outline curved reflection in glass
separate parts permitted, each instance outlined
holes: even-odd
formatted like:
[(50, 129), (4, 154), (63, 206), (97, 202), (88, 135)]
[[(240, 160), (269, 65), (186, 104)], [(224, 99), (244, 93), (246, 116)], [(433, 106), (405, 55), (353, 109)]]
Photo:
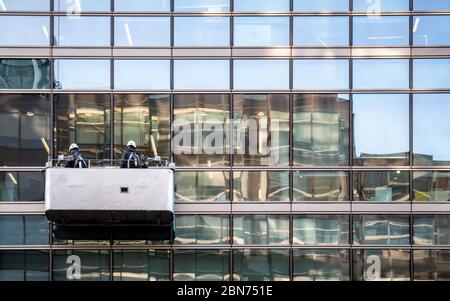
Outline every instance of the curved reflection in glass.
[(230, 240), (229, 215), (176, 215), (175, 244), (183, 245), (186, 244), (229, 244)]
[(414, 280), (445, 281), (450, 281), (450, 250), (414, 250), (413, 256), (414, 260)]
[(345, 245), (349, 243), (349, 215), (293, 215), (293, 244), (298, 245)]
[[(354, 281), (410, 281), (410, 250), (390, 249), (392, 250), (374, 249), (371, 250), (368, 249), (364, 250), (353, 250), (353, 270), (352, 272)], [(378, 268), (374, 268), (374, 263)]]
[(331, 201), (329, 202), (345, 201), (349, 201), (349, 174), (346, 172), (311, 172), (295, 171), (293, 174), (293, 192), (294, 202), (317, 201)]
[(403, 201), (410, 201), (409, 188), (409, 171), (353, 171), (353, 201), (373, 201), (380, 202)]
[(257, 215), (251, 214), (249, 215), (233, 215), (233, 243), (237, 245), (289, 245), (289, 215)]
[(413, 185), (414, 201), (433, 202), (450, 202), (450, 172), (442, 171), (418, 171), (413, 173)]
[(166, 250), (113, 250), (113, 260), (114, 264), (113, 269), (113, 281), (170, 281), (170, 251)]
[(0, 89), (48, 89), (50, 86), (50, 62), (46, 59), (0, 59)]
[[(108, 281), (110, 274), (110, 250), (53, 250), (53, 269), (52, 273), (54, 281)], [(68, 279), (67, 275), (68, 269), (71, 265), (67, 264), (67, 258), (72, 255), (78, 256), (80, 260), (80, 279)]]
[(174, 281), (225, 281), (230, 279), (230, 252), (227, 250), (174, 250), (174, 270), (173, 275)]
[(413, 228), (414, 232), (413, 243), (416, 245), (430, 246), (433, 245), (450, 245), (450, 215), (441, 215), (437, 214), (435, 215), (414, 215), (413, 220)]
[(289, 202), (289, 171), (235, 171), (233, 174), (233, 202)]
[(410, 242), (410, 219), (409, 215), (353, 215), (353, 244), (358, 245), (408, 245)]
[(349, 250), (337, 249), (309, 249), (305, 250), (297, 249), (293, 249), (293, 281), (349, 281)]
[(273, 249), (241, 249), (237, 250), (233, 250), (233, 281), (289, 281), (289, 250), (285, 249), (281, 250)]
[(14, 172), (16, 171), (5, 172), (1, 171), (0, 174), (0, 202), (44, 202), (45, 173), (38, 171), (24, 171)]
[(229, 179), (230, 177), (229, 172), (223, 171), (176, 171), (175, 176), (176, 189), (175, 198), (176, 202), (228, 202), (230, 189), (229, 186)]

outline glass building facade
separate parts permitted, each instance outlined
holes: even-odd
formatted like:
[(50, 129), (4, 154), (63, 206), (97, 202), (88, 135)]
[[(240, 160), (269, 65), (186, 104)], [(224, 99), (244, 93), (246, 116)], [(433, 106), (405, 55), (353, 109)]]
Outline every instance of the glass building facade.
[[(0, 280), (74, 280), (70, 269), (80, 261), (81, 280), (220, 280), (339, 280), (346, 281), (389, 280), (450, 280), (450, 45), (450, 0), (323, 0), (94, 0), (0, 0)], [(129, 139), (135, 140), (141, 153), (152, 155), (151, 143), (154, 139), (159, 155), (176, 163), (175, 238), (171, 241), (113, 240), (56, 240), (44, 215), (45, 162), (66, 153), (70, 143), (76, 142), (89, 160), (100, 163), (105, 159), (118, 159)], [(204, 129), (202, 139), (212, 132), (224, 132), (231, 120), (255, 120), (257, 127), (253, 134), (234, 126), (231, 135), (212, 145), (175, 145), (175, 124)], [(256, 151), (244, 152), (254, 135)]]

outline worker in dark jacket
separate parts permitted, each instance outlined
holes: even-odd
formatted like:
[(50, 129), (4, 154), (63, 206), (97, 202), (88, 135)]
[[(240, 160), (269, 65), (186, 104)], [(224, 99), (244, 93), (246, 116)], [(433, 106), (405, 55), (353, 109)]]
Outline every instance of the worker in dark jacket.
[(121, 159), (121, 163), (120, 167), (123, 168), (145, 168), (148, 166), (146, 166), (144, 161), (141, 156), (137, 151), (136, 144), (133, 140), (129, 140), (127, 144), (127, 148), (122, 155)]
[(87, 163), (81, 155), (80, 150), (77, 144), (73, 143), (72, 143), (69, 148), (69, 152), (70, 154), (65, 165), (66, 168), (88, 168), (88, 164)]

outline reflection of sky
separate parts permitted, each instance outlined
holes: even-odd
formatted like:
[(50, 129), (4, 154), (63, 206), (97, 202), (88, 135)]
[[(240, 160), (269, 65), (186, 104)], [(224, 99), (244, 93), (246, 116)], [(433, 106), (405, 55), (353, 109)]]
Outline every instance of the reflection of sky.
[(49, 9), (49, 1), (47, 0), (33, 0), (29, 1), (7, 0), (0, 0), (0, 11), (18, 11), (22, 10), (35, 11), (48, 11)]
[(110, 89), (110, 60), (55, 60), (55, 81), (61, 82), (62, 89)]
[(409, 63), (407, 59), (355, 59), (353, 62), (353, 84), (355, 89), (407, 89), (409, 86)]
[(174, 11), (179, 12), (229, 12), (229, 8), (230, 0), (174, 0)]
[(234, 0), (234, 11), (239, 12), (288, 12), (290, 9), (290, 5), (289, 0), (258, 0), (257, 2), (254, 0)]
[(234, 44), (237, 46), (289, 46), (289, 17), (234, 17)]
[(115, 17), (115, 45), (126, 46), (170, 46), (170, 17)]
[(386, 16), (375, 18), (368, 18), (364, 16), (362, 17), (353, 17), (353, 44), (357, 46), (375, 46), (398, 45), (409, 45), (409, 16)]
[(229, 60), (174, 60), (174, 89), (229, 89)]
[(330, 90), (347, 89), (349, 88), (349, 81), (348, 83), (349, 75), (349, 64), (348, 60), (339, 59), (323, 59), (321, 60), (294, 60), (293, 73), (294, 71), (293, 86), (294, 89), (308, 90), (315, 89), (322, 90), (326, 89)]
[(260, 89), (264, 90), (273, 89), (289, 89), (289, 60), (234, 60), (234, 89)]
[(432, 95), (426, 94), (416, 94), (414, 97), (414, 120), (413, 131), (414, 135), (413, 139), (414, 153), (419, 154), (433, 155), (433, 160), (450, 160), (450, 94), (436, 94)]
[(349, 0), (319, 0), (321, 1), (315, 0), (294, 0), (294, 11), (305, 12), (309, 12), (332, 11), (347, 11), (349, 8)]
[(448, 0), (414, 0), (414, 9), (417, 10), (450, 10), (450, 1)]
[(414, 65), (414, 88), (418, 89), (425, 88), (450, 88), (450, 59), (415, 59), (413, 63)]
[(379, 9), (382, 11), (400, 11), (409, 10), (409, 0), (382, 0), (378, 1), (378, 0), (373, 1), (367, 0), (353, 0), (353, 11), (361, 11), (365, 12), (369, 10), (370, 13), (374, 13), (374, 8)]
[(55, 18), (55, 36), (57, 45), (62, 46), (80, 45), (83, 46), (110, 46), (110, 17), (86, 17), (75, 18), (62, 16)]
[(408, 152), (409, 148), (409, 96), (405, 94), (383, 94), (375, 95), (371, 94), (365, 95), (359, 94), (354, 96), (353, 100), (355, 149), (358, 157), (363, 153), (370, 154), (390, 154), (395, 153)]
[(308, 16), (304, 17), (294, 17), (293, 31), (294, 33), (294, 45), (309, 46), (349, 46), (349, 17), (335, 16), (331, 17), (325, 16), (316, 17)]
[(49, 24), (50, 20), (49, 17), (41, 16), (0, 16), (0, 45), (22, 45), (49, 46)]
[(230, 46), (230, 32), (229, 34), (230, 26), (230, 18), (226, 17), (174, 17), (174, 46)]
[(450, 16), (415, 16), (413, 25), (414, 37), (414, 45), (426, 46), (433, 45), (450, 45)]
[[(80, 5), (81, 11), (109, 11), (110, 9), (110, 0), (76, 0), (78, 1)], [(66, 0), (54, 0), (54, 4), (55, 10), (60, 11), (74, 10), (73, 9), (74, 4), (75, 6), (76, 1), (74, 0), (70, 1)]]
[(170, 11), (170, 0), (153, 0), (149, 1), (137, 0), (115, 0), (114, 5), (116, 11)]
[(115, 89), (170, 89), (170, 60), (115, 60), (114, 64), (115, 76), (114, 74)]

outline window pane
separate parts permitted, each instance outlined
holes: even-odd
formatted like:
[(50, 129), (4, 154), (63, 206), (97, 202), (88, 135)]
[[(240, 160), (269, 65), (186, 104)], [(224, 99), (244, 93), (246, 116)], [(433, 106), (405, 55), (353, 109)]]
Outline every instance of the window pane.
[(263, 249), (241, 249), (239, 250), (233, 250), (233, 281), (289, 281), (289, 250)]
[(20, 251), (0, 251), (0, 281), (49, 281), (49, 255), (47, 251)]
[(362, 16), (360, 17), (353, 17), (353, 45), (358, 46), (384, 46), (409, 45), (409, 17), (405, 16), (382, 16), (372, 17)]
[(450, 202), (450, 172), (439, 172), (437, 171), (431, 172), (414, 172), (413, 183), (414, 201), (443, 202)]
[(49, 1), (47, 0), (4, 0), (0, 1), (0, 11), (49, 11)]
[(221, 250), (175, 250), (174, 255), (174, 272), (173, 277), (175, 281), (224, 281), (230, 279), (229, 265), (230, 259), (230, 255), (229, 251)]
[(414, 39), (414, 45), (421, 46), (429, 46), (450, 45), (450, 16), (414, 16), (414, 25), (413, 29)]
[[(83, 281), (109, 281), (109, 276), (110, 262), (108, 250), (55, 250), (53, 253), (53, 281), (60, 281), (79, 280)], [(80, 280), (73, 276), (72, 270), (68, 268), (79, 262), (80, 266)]]
[(409, 0), (387, 0), (379, 1), (357, 0), (353, 0), (353, 11), (360, 11), (365, 12), (368, 14), (376, 14), (381, 11), (409, 11)]
[(381, 202), (400, 201), (410, 201), (409, 190), (409, 172), (405, 171), (353, 171), (353, 201), (377, 201)]
[(115, 17), (114, 22), (115, 22), (114, 29), (114, 46), (128, 46), (132, 47), (147, 46), (170, 46), (170, 17), (134, 17)]
[(233, 173), (233, 201), (236, 202), (289, 202), (289, 171), (237, 171)]
[[(357, 59), (353, 61), (353, 89), (409, 89), (409, 62), (405, 59)], [(415, 73), (418, 70), (414, 70)]]
[(319, 0), (321, 1), (313, 0), (293, 0), (294, 4), (294, 11), (305, 12), (315, 12), (348, 11), (349, 7), (348, 0)]
[(150, 11), (148, 12), (170, 11), (170, 0), (154, 0), (150, 1), (134, 0), (115, 0), (114, 7), (115, 11), (137, 11), (141, 12)]
[(45, 174), (39, 171), (33, 172), (12, 172), (0, 172), (0, 202), (44, 202), (44, 186)]
[(294, 266), (293, 273), (293, 280), (296, 281), (349, 281), (349, 250), (329, 250), (325, 249), (317, 250), (312, 249), (310, 250), (293, 250), (293, 262)]
[(229, 172), (215, 171), (204, 171), (194, 172), (178, 171), (175, 173), (176, 191), (175, 197), (177, 202), (215, 202), (213, 201), (222, 202), (229, 202)]
[(44, 215), (0, 215), (0, 245), (49, 245), (49, 223)]
[(313, 201), (329, 201), (333, 202), (342, 201), (349, 201), (349, 177), (348, 173), (342, 172), (305, 172), (297, 171), (293, 173), (293, 193), (294, 201), (298, 202)]
[(87, 159), (110, 159), (110, 95), (106, 94), (58, 94), (54, 96), (54, 100), (56, 119), (55, 155), (61, 154), (68, 155), (68, 148), (71, 143), (77, 143), (80, 148), (82, 156)]
[(445, 166), (450, 165), (450, 124), (447, 119), (450, 113), (450, 94), (415, 94), (413, 101), (413, 135), (414, 165), (419, 166)]
[(289, 46), (289, 17), (234, 17), (234, 46)]
[(349, 243), (349, 217), (346, 215), (294, 215), (293, 220), (293, 244), (300, 245), (345, 245)]
[(0, 15), (0, 28), (7, 29), (9, 30), (0, 30), (0, 46), (49, 46), (50, 36), (50, 28), (49, 24), (50, 20), (48, 16), (16, 16)]
[(294, 60), (293, 63), (294, 72), (293, 79), (293, 88), (301, 90), (334, 90), (349, 89), (349, 61), (341, 59), (308, 59), (306, 60)]
[(2, 129), (0, 133), (0, 166), (44, 166), (50, 154), (48, 148), (50, 144), (50, 104), (48, 95), (40, 94), (0, 94), (0, 128)]
[[(55, 46), (110, 46), (110, 25), (111, 27), (110, 17), (99, 17), (83, 16), (75, 18), (63, 16), (57, 16), (55, 19)], [(95, 30), (91, 29), (95, 28)]]
[[(170, 137), (169, 116), (170, 96), (166, 94), (154, 94), (150, 95), (140, 94), (115, 94), (114, 99), (114, 159), (120, 159), (122, 152), (126, 149), (126, 145), (129, 140), (134, 140), (140, 153), (147, 157), (159, 156), (164, 160), (169, 159)], [(157, 155), (152, 148), (152, 136), (156, 147)]]
[(0, 89), (48, 89), (50, 80), (50, 62), (45, 59), (0, 59)]
[(234, 131), (234, 165), (261, 166), (289, 165), (289, 96), (285, 94), (234, 94), (234, 123), (233, 127)]
[(118, 90), (170, 90), (170, 60), (114, 60), (114, 88)]
[(358, 245), (405, 245), (409, 244), (410, 232), (410, 226), (409, 215), (353, 215), (353, 244)]
[(446, 89), (450, 88), (450, 59), (414, 59), (413, 63), (414, 65), (414, 78), (413, 85), (415, 89)]
[[(353, 281), (372, 281), (376, 280), (381, 281), (410, 281), (410, 250), (382, 250), (378, 249), (376, 250), (353, 250)], [(373, 268), (375, 263), (380, 268)]]
[(289, 89), (289, 60), (234, 60), (234, 75), (233, 88), (237, 90), (285, 90)]
[(294, 165), (301, 165), (324, 166), (349, 165), (349, 96), (340, 94), (294, 94), (293, 99), (293, 139)]
[(169, 263), (170, 251), (162, 250), (114, 250), (114, 264), (113, 281), (166, 281), (170, 280)]
[(450, 10), (450, 0), (414, 0), (414, 10)]
[(229, 215), (176, 215), (176, 227), (175, 231), (176, 235), (175, 240), (175, 244), (230, 244), (229, 229)]
[(323, 47), (334, 46), (349, 46), (349, 17), (307, 16), (304, 17), (294, 17), (294, 24), (293, 31), (294, 29), (293, 40), (294, 46), (319, 46)]
[(174, 117), (172, 146), (172, 150), (175, 156), (176, 165), (185, 166), (221, 166), (229, 164), (229, 144), (227, 135), (224, 129), (228, 129), (228, 123), (230, 106), (229, 95), (213, 94), (176, 94), (174, 97)]
[(413, 219), (414, 221), (414, 236), (413, 243), (417, 245), (450, 245), (450, 215), (415, 215)]
[(234, 215), (233, 222), (233, 243), (239, 245), (272, 245), (276, 244), (289, 245), (289, 217), (286, 215)]
[(230, 46), (230, 17), (174, 17), (174, 46)]
[(54, 11), (64, 11), (69, 14), (80, 13), (88, 11), (110, 11), (110, 0), (78, 0), (74, 1), (62, 0), (54, 0)]
[(59, 59), (55, 61), (54, 67), (55, 79), (55, 89), (85, 89), (94, 90), (99, 89), (110, 90), (110, 60), (76, 60), (72, 59), (60, 60)]
[(229, 81), (229, 60), (174, 60), (174, 89), (180, 89), (193, 90), (197, 89), (204, 90), (225, 90), (230, 88)]
[(354, 164), (362, 166), (391, 166), (408, 165), (409, 149), (409, 96), (401, 94), (387, 94), (381, 95), (369, 94), (365, 95), (359, 94), (353, 96), (354, 134)]
[(228, 12), (229, 10), (230, 0), (174, 0), (174, 11), (177, 12)]
[(290, 5), (289, 0), (260, 0), (256, 1), (252, 0), (234, 0), (234, 11), (237, 12), (286, 12), (290, 11)]
[(450, 281), (450, 269), (449, 262), (450, 250), (414, 250), (413, 256), (414, 260), (414, 280), (423, 280), (446, 281)]

